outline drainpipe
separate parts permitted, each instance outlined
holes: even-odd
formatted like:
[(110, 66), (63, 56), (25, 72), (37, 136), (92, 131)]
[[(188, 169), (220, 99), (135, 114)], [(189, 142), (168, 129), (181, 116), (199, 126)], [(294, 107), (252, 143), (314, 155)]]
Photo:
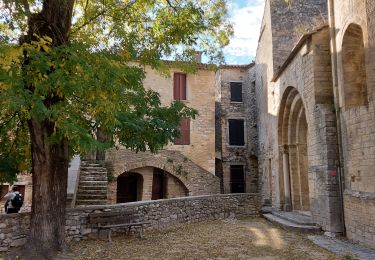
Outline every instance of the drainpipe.
[(338, 59), (337, 55), (336, 34), (335, 18), (334, 7), (334, 0), (328, 0), (329, 24), (330, 31), (331, 53), (332, 73), (333, 85), (334, 101), (336, 117), (337, 131), (337, 138), (339, 154), (338, 169), (339, 188), (341, 199), (341, 216), (343, 235), (345, 235), (345, 221), (344, 210), (343, 195), (345, 185), (344, 170), (343, 147), (342, 142), (341, 119), (341, 113), (339, 97), (338, 78)]

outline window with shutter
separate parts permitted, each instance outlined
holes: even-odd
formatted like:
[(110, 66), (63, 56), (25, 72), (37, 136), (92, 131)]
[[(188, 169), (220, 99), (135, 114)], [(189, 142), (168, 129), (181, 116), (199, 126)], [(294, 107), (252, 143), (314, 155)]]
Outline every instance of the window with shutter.
[(174, 88), (173, 92), (174, 100), (186, 100), (186, 74), (180, 73), (174, 73)]
[(230, 85), (231, 98), (231, 102), (243, 102), (242, 95), (242, 83), (238, 82), (231, 82)]
[(177, 145), (190, 145), (190, 120), (189, 118), (185, 118), (181, 120), (180, 124), (180, 128), (181, 136), (177, 138), (176, 137), (174, 144)]
[(230, 119), (228, 120), (229, 128), (229, 145), (238, 146), (243, 146), (245, 145), (244, 132), (244, 120), (242, 119)]

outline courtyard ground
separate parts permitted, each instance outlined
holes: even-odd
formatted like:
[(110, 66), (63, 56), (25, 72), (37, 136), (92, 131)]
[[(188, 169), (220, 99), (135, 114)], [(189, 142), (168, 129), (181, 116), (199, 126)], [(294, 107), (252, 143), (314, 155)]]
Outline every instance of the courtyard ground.
[[(221, 221), (214, 221), (187, 225), (167, 231), (148, 231), (145, 235), (145, 239), (141, 240), (136, 236), (119, 235), (114, 237), (112, 245), (104, 240), (89, 240), (70, 243), (71, 254), (76, 260), (91, 259), (212, 259), (262, 259), (267, 260), (280, 259), (297, 260), (320, 259), (343, 259), (328, 251), (314, 244), (303, 235), (285, 231), (259, 218), (248, 218), (239, 220), (234, 219)], [(353, 259), (349, 256), (344, 259)]]

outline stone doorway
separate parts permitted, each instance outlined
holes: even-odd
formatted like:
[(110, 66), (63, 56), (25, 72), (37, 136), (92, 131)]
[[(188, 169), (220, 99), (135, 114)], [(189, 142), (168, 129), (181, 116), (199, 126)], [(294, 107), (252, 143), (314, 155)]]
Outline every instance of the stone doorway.
[(138, 201), (142, 200), (143, 184), (143, 179), (142, 175), (139, 174), (134, 172), (129, 172), (121, 175), (117, 178), (117, 203), (122, 203)]
[(153, 172), (152, 189), (152, 200), (165, 199), (166, 197), (166, 188), (167, 180), (165, 174), (163, 170), (158, 168), (154, 168)]
[(302, 211), (310, 211), (310, 206), (308, 176), (308, 159), (307, 138), (308, 128), (305, 108), (301, 96), (295, 88), (289, 88), (285, 93), (280, 108), (278, 127), (280, 153), (279, 156), (279, 172), (283, 174), (279, 178), (280, 201), (284, 210), (287, 211), (295, 210)]

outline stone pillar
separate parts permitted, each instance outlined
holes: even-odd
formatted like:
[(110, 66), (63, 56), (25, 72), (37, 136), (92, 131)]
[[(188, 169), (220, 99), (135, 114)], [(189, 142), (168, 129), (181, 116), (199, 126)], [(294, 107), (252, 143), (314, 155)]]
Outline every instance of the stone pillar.
[(284, 208), (283, 206), (284, 211), (291, 211), (291, 201), (290, 182), (290, 175), (289, 156), (288, 145), (283, 145), (280, 148), (281, 153), (282, 155), (283, 163), (283, 167), (284, 187)]

